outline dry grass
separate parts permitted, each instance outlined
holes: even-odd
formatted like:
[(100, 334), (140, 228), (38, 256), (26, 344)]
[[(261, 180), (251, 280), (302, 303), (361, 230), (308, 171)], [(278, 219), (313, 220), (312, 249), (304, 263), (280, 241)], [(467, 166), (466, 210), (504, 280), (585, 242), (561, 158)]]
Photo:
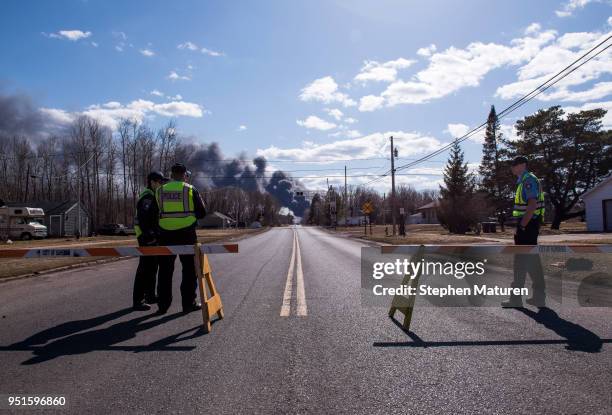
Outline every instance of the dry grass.
[[(368, 226), (366, 236), (363, 226), (359, 227), (355, 226), (349, 227), (339, 226), (335, 231), (347, 236), (396, 245), (401, 244), (460, 244), (483, 243), (513, 243), (515, 228), (506, 226), (503, 233), (497, 225), (497, 233), (482, 233), (478, 235), (472, 232), (461, 235), (451, 234), (440, 225), (434, 224), (416, 224), (414, 225), (406, 225), (406, 237), (391, 237), (392, 225), (372, 225), (372, 235)], [(581, 233), (586, 233), (586, 226), (584, 222), (570, 221), (561, 224), (560, 230), (551, 230), (549, 225), (541, 228), (540, 235), (569, 235)], [(593, 244), (612, 243), (612, 234), (609, 238), (600, 238), (574, 240), (570, 239), (554, 243)]]
[[(0, 259), (0, 279), (18, 276), (36, 274), (58, 268), (86, 264), (110, 259), (106, 257), (92, 257), (88, 258), (60, 258), (8, 259), (4, 258)], [(81, 238), (79, 242), (74, 239), (49, 239), (33, 241), (18, 241), (11, 245), (4, 244), (0, 245), (0, 249), (6, 248), (65, 247), (85, 247), (93, 245), (100, 247), (133, 246), (137, 245), (136, 238), (126, 239), (126, 237), (100, 236), (99, 237)], [(233, 241), (251, 234), (262, 232), (265, 228), (259, 229), (227, 229), (201, 230), (197, 231), (199, 242), (208, 243), (219, 241)]]

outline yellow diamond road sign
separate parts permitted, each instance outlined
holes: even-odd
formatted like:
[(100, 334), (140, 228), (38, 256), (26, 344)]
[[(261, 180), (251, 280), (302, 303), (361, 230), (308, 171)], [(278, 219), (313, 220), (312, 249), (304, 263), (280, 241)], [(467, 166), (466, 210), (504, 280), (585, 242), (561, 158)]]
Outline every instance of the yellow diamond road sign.
[(368, 201), (369, 202), (365, 202), (362, 206), (362, 212), (367, 215), (368, 214), (372, 213), (374, 210), (372, 203)]

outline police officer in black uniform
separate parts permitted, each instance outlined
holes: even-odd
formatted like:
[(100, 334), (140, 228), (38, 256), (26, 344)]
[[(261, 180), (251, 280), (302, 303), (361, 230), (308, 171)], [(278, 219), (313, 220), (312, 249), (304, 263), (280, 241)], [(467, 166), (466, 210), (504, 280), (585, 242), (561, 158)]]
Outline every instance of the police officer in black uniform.
[[(153, 171), (147, 177), (147, 186), (141, 193), (136, 207), (135, 230), (139, 246), (154, 246), (158, 244), (158, 235), (159, 233), (158, 222), (159, 211), (155, 197), (155, 190), (168, 181), (161, 172)], [(150, 304), (157, 303), (157, 297), (155, 293), (156, 276), (158, 268), (158, 257), (154, 256), (140, 256), (139, 262), (134, 281), (133, 296), (133, 309), (144, 311), (151, 309)]]
[[(171, 169), (171, 181), (158, 188), (156, 192), (156, 197), (159, 208), (159, 244), (164, 246), (181, 245), (193, 245), (197, 243), (197, 237), (196, 233), (197, 221), (206, 215), (205, 205), (197, 189), (186, 182), (190, 174), (184, 165), (177, 162)], [(180, 286), (183, 312), (186, 313), (201, 309), (201, 305), (196, 299), (197, 279), (193, 254), (179, 255), (182, 266), (182, 281)], [(176, 255), (159, 256), (158, 308), (158, 316), (166, 313), (172, 302), (172, 279)]]

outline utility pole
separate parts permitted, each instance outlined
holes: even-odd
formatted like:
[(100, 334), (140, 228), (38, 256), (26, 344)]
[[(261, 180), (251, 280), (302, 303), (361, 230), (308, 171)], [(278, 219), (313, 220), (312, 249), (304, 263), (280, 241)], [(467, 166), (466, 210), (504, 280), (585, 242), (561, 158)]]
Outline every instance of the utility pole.
[(82, 236), (81, 233), (81, 173), (80, 156), (79, 158), (79, 162), (77, 172), (77, 191), (78, 195), (77, 216), (77, 229), (78, 235), (77, 239), (78, 239)]
[(391, 199), (392, 227), (392, 235), (396, 237), (396, 210), (395, 206), (396, 204), (395, 181), (395, 170), (394, 163), (395, 153), (393, 140), (393, 136), (390, 137), (391, 161), (391, 167), (392, 189)]
[(344, 208), (345, 226), (348, 226), (347, 207), (348, 202), (347, 193), (347, 168), (345, 164), (344, 169), (344, 196), (344, 202), (343, 204)]
[(29, 187), (30, 169), (30, 165), (29, 162), (27, 166), (26, 179), (25, 194), (23, 202), (26, 204), (27, 204), (28, 199)]
[(386, 219), (386, 210), (385, 205), (386, 197), (386, 193), (383, 193), (383, 201), (382, 205), (383, 219), (383, 224), (385, 227), (386, 230), (386, 224), (387, 226)]

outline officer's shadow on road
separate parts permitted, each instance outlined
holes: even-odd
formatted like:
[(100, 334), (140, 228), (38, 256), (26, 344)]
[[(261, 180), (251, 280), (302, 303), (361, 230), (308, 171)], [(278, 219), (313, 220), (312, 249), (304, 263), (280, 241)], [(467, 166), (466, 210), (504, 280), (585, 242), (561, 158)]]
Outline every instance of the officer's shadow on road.
[(497, 346), (546, 345), (565, 344), (567, 350), (597, 353), (601, 351), (603, 344), (612, 343), (612, 339), (603, 339), (593, 332), (576, 323), (563, 319), (552, 309), (543, 307), (536, 312), (526, 308), (516, 308), (536, 322), (551, 330), (564, 339), (506, 340), (451, 341), (425, 341), (414, 332), (403, 329), (402, 325), (395, 319), (391, 320), (413, 340), (409, 342), (374, 342), (374, 347), (417, 347), (415, 348), (466, 346)]
[[(183, 316), (182, 312), (157, 318), (152, 314), (145, 315), (115, 324), (106, 328), (89, 331), (85, 331), (130, 313), (132, 309), (128, 308), (87, 320), (78, 320), (61, 324), (37, 333), (22, 341), (5, 347), (0, 346), (0, 351), (31, 351), (35, 355), (21, 364), (28, 365), (40, 363), (62, 356), (81, 354), (97, 351), (122, 351), (135, 352), (160, 351), (189, 351), (195, 349), (195, 346), (173, 346), (173, 343), (190, 339), (204, 335), (201, 325), (164, 338), (147, 345), (138, 346), (118, 345), (135, 337), (137, 333), (171, 321)], [(54, 339), (58, 339), (48, 344), (44, 344)], [(191, 335), (185, 336), (192, 331)]]

